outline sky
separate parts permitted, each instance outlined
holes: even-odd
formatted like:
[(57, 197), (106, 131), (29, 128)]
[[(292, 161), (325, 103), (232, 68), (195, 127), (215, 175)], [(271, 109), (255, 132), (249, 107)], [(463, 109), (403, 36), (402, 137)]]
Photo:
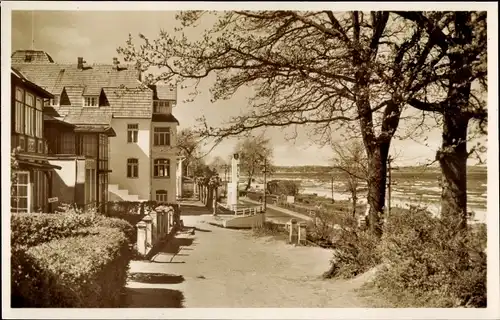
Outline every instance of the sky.
[[(140, 33), (154, 39), (162, 29), (172, 33), (177, 24), (174, 11), (125, 12), (107, 11), (12, 11), (12, 51), (20, 49), (46, 50), (57, 63), (76, 63), (77, 57), (83, 57), (87, 63), (112, 63), (113, 56), (120, 58), (116, 51), (119, 46), (124, 46), (129, 34), (135, 37)], [(201, 95), (192, 102), (185, 102), (188, 93), (179, 89), (178, 102), (173, 112), (180, 122), (180, 129), (196, 126), (196, 118), (204, 115), (211, 126), (216, 126), (227, 121), (230, 117), (245, 111), (246, 97), (252, 92), (242, 92), (237, 94), (230, 100), (211, 103), (209, 89), (211, 79), (206, 79), (200, 85)], [(274, 164), (284, 166), (307, 165), (330, 165), (333, 154), (329, 147), (322, 147), (312, 142), (305, 130), (299, 130), (297, 138), (293, 141), (288, 141), (286, 137), (293, 133), (293, 128), (285, 129), (267, 128), (265, 134), (272, 141)], [(441, 131), (437, 128), (427, 132), (427, 146), (421, 141), (393, 139), (390, 153), (396, 157), (395, 166), (416, 165), (431, 162), (441, 142)], [(236, 139), (230, 139), (223, 142), (210, 152), (207, 160), (219, 155), (224, 159), (235, 150)], [(196, 37), (201, 33), (191, 30), (185, 33), (188, 38)], [(342, 140), (340, 135), (334, 139)], [(401, 131), (405, 129), (403, 122)]]

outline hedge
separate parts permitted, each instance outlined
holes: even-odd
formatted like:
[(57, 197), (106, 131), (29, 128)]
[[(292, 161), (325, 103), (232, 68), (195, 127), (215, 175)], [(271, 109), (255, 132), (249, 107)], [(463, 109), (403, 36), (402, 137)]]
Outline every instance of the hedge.
[(137, 232), (135, 227), (131, 224), (125, 220), (118, 218), (107, 218), (101, 217), (95, 221), (95, 226), (100, 227), (116, 228), (123, 232), (127, 238), (130, 244), (135, 244), (137, 237)]
[(116, 228), (100, 228), (88, 229), (89, 235), (57, 239), (34, 246), (24, 250), (19, 247), (12, 250), (12, 307), (117, 307), (120, 303), (121, 288), (125, 287), (130, 255), (129, 243), (123, 232)]
[(34, 246), (56, 239), (85, 234), (84, 228), (92, 226), (96, 221), (98, 216), (85, 214), (55, 214), (33, 213), (29, 214), (21, 213), (12, 213), (11, 218), (11, 247), (22, 246), (29, 247)]

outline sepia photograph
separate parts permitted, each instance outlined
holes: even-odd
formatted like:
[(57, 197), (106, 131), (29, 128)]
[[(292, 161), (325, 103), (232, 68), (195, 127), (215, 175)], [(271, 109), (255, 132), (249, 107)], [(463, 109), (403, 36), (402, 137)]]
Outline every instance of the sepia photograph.
[(498, 88), (498, 7), (496, 3), (415, 3), (199, 2), (8, 2), (2, 4), (2, 315), (7, 318), (264, 318), (271, 319), (396, 318), (499, 319)]

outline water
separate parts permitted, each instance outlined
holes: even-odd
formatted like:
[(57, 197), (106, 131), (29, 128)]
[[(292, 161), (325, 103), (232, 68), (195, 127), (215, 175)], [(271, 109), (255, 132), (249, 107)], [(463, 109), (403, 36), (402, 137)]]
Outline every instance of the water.
[[(436, 215), (440, 213), (440, 204), (441, 188), (437, 187), (425, 186), (425, 181), (422, 181), (409, 189), (406, 185), (394, 185), (391, 192), (391, 207), (398, 207), (407, 208), (411, 205), (417, 205), (428, 208), (426, 209)], [(474, 213), (474, 219), (480, 222), (486, 222), (486, 202), (487, 204), (486, 192), (480, 193), (472, 191), (468, 193), (468, 211)], [(331, 184), (326, 183), (319, 181), (309, 181), (304, 182), (301, 193), (306, 194), (313, 194), (330, 199), (332, 196)], [(351, 196), (349, 192), (335, 191), (346, 189), (341, 183), (334, 183), (334, 188), (333, 197), (337, 200), (350, 200)], [(358, 196), (361, 200), (366, 199), (366, 192), (361, 192)]]

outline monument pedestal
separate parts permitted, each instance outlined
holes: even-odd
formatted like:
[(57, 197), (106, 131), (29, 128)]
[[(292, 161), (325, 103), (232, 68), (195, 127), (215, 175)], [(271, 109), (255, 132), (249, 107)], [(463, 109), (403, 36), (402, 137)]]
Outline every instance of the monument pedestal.
[(237, 183), (233, 182), (229, 182), (227, 185), (227, 205), (230, 210), (232, 210), (236, 211), (238, 202)]

